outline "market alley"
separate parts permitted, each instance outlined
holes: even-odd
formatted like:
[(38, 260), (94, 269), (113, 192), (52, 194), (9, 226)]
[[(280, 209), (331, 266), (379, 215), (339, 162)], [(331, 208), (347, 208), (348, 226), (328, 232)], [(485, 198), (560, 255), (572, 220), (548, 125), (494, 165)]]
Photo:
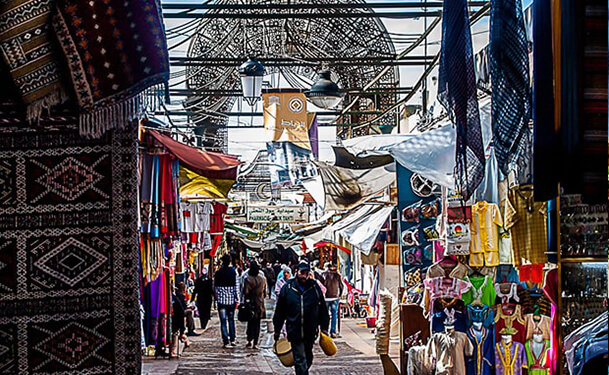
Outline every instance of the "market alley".
[[(245, 349), (245, 324), (236, 320), (237, 338), (238, 347), (223, 349), (221, 345), (219, 322), (216, 311), (207, 328), (200, 337), (191, 337), (192, 345), (184, 351), (180, 344), (181, 358), (168, 360), (149, 358), (144, 359), (143, 375), (166, 375), (170, 374), (183, 375), (218, 375), (241, 374), (245, 375), (280, 374), (284, 375), (293, 374), (293, 369), (284, 367), (272, 352), (273, 337), (267, 328), (272, 316), (272, 307), (273, 301), (267, 300), (268, 315), (262, 326), (260, 350)], [(347, 375), (377, 375), (382, 374), (383, 370), (379, 357), (375, 354), (374, 343), (374, 336), (369, 328), (364, 327), (363, 320), (359, 319), (345, 319), (342, 325), (342, 337), (335, 340), (339, 351), (334, 357), (326, 357), (317, 344), (315, 348), (315, 358), (311, 373), (317, 375), (326, 374)], [(398, 359), (394, 357), (394, 362), (398, 364)], [(396, 356), (398, 350), (394, 350)], [(393, 347), (398, 348), (396, 343)]]

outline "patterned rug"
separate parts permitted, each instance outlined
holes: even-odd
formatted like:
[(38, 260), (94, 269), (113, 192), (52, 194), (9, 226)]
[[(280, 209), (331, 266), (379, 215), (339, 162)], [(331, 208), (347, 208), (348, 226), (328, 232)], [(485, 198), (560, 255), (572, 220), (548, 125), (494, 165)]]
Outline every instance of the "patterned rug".
[(139, 374), (141, 365), (138, 272), (137, 179), (136, 129), (114, 131), (97, 140), (85, 139), (79, 136), (77, 130), (44, 130), (3, 133), (0, 127), (0, 374)]

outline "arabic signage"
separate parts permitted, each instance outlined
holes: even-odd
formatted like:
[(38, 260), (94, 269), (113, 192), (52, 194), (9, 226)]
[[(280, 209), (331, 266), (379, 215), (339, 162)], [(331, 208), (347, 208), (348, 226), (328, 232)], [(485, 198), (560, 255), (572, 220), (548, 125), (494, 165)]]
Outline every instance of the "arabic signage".
[(308, 207), (300, 206), (282, 206), (260, 205), (247, 206), (247, 221), (252, 222), (271, 222), (294, 223), (309, 222)]

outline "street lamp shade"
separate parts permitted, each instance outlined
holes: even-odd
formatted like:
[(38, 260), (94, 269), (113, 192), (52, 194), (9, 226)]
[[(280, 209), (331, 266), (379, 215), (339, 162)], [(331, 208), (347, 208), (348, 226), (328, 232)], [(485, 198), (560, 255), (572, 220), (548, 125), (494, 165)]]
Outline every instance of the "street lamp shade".
[(259, 62), (258, 62), (254, 56), (249, 56), (247, 61), (242, 64), (238, 69), (241, 80), (244, 100), (251, 106), (252, 106), (260, 99), (265, 69), (263, 65)]
[(344, 94), (340, 92), (337, 84), (331, 80), (331, 72), (328, 70), (322, 70), (319, 74), (319, 78), (312, 86), (310, 90), (305, 93), (308, 99), (317, 107), (327, 109), (336, 107), (343, 98)]

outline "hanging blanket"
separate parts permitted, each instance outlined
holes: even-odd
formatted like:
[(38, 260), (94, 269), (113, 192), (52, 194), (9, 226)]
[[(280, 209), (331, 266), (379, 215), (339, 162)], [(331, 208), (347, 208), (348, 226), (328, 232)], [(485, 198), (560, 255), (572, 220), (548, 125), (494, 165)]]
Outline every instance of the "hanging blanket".
[(70, 70), (70, 75), (81, 111), (79, 123), (81, 135), (97, 137), (109, 129), (123, 126), (140, 115), (143, 107), (157, 104), (156, 96), (152, 94), (153, 100), (146, 100), (151, 95), (143, 95), (144, 90), (157, 86), (155, 92), (162, 92), (168, 81), (169, 75), (169, 64), (167, 47), (159, 2), (154, 0), (106, 0), (102, 1), (78, 0), (57, 0), (57, 11), (52, 22)]
[(44, 109), (64, 101), (66, 97), (62, 88), (57, 59), (56, 47), (53, 43), (53, 36), (50, 24), (52, 0), (9, 0), (0, 2), (0, 53), (12, 77), (14, 85), (18, 88), (22, 101), (27, 107), (27, 117), (30, 122), (36, 121)]

